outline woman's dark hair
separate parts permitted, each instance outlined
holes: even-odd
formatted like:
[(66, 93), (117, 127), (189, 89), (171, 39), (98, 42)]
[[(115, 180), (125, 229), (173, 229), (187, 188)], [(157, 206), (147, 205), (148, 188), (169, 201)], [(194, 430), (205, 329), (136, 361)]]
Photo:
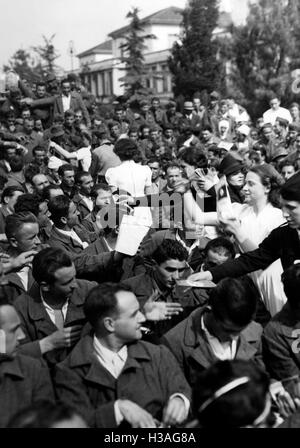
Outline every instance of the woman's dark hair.
[(138, 152), (137, 144), (132, 140), (128, 138), (124, 138), (117, 141), (114, 148), (114, 151), (121, 161), (132, 160), (134, 159)]
[(209, 165), (208, 164), (207, 158), (204, 152), (198, 147), (192, 146), (182, 150), (179, 157), (185, 162), (190, 165), (199, 168), (205, 168)]
[(268, 201), (275, 207), (280, 208), (281, 205), (280, 200), (280, 189), (284, 182), (284, 180), (280, 183), (268, 166), (261, 165), (255, 166), (250, 168), (249, 171), (254, 173), (258, 175), (260, 179), (263, 186), (270, 188), (270, 191), (268, 195)]
[[(223, 427), (243, 427), (253, 424), (258, 417), (262, 414), (265, 408), (267, 396), (269, 388), (269, 378), (267, 374), (251, 361), (237, 360), (232, 361), (218, 361), (212, 366), (199, 375), (197, 383), (193, 390), (193, 402), (194, 412), (198, 419), (201, 427), (215, 427), (216, 424)], [(236, 385), (232, 384), (233, 389), (223, 394), (218, 398), (214, 398), (214, 394), (222, 388), (235, 380), (241, 379), (243, 384)], [(207, 406), (203, 406), (205, 402)]]

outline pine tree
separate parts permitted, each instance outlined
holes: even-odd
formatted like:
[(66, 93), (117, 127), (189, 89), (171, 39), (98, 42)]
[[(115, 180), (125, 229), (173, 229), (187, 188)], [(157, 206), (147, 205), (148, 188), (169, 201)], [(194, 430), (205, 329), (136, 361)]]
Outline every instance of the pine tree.
[(181, 42), (175, 42), (172, 49), (172, 53), (168, 61), (170, 70), (173, 76), (174, 92), (175, 97), (182, 95), (187, 98), (192, 96), (194, 92), (199, 91), (206, 90), (210, 91), (218, 89), (220, 85), (221, 69), (221, 64), (217, 59), (218, 45), (217, 41), (213, 38), (213, 32), (217, 25), (218, 17), (219, 13), (218, 8), (218, 0), (189, 0), (187, 7), (183, 12), (183, 17)]
[(233, 30), (232, 56), (232, 84), (237, 91), (241, 92), (244, 98), (244, 103), (253, 117), (257, 118), (267, 109), (270, 97), (274, 95), (281, 97), (283, 106), (289, 105), (291, 101), (297, 99), (292, 89), (293, 81), (293, 70), (299, 68), (300, 32), (300, 18), (298, 0), (260, 0), (256, 3), (251, 5), (246, 24)]
[(120, 45), (123, 55), (121, 58), (121, 62), (125, 64), (126, 75), (119, 79), (121, 80), (125, 89), (125, 96), (131, 101), (138, 101), (149, 94), (150, 90), (146, 88), (145, 81), (148, 75), (148, 72), (146, 68), (143, 53), (146, 48), (147, 50), (146, 40), (157, 38), (152, 34), (144, 34), (144, 28), (146, 23), (139, 18), (138, 13), (139, 12), (138, 8), (134, 8), (127, 14), (126, 18), (131, 19), (128, 32), (125, 37), (124, 42)]

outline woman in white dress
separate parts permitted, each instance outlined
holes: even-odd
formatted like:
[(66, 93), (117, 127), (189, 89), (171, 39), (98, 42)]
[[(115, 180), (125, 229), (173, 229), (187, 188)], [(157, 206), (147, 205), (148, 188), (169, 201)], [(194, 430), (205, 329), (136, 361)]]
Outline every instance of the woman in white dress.
[[(264, 239), (269, 235), (271, 231), (286, 222), (280, 208), (278, 191), (280, 186), (277, 181), (267, 167), (263, 166), (257, 166), (250, 169), (246, 176), (245, 185), (243, 189), (245, 196), (244, 204), (232, 204), (236, 218), (223, 220), (222, 223), (226, 230), (233, 234), (241, 252), (246, 252), (255, 250)], [(272, 316), (279, 311), (287, 300), (283, 290), (283, 286), (281, 282), (282, 265), (279, 258), (266, 269), (254, 272), (250, 275), (260, 290), (262, 298), (267, 308)], [(207, 219), (209, 216), (211, 223), (213, 220), (213, 214), (200, 214), (195, 202), (192, 210), (190, 197), (186, 194), (189, 201), (185, 201), (189, 214), (192, 212), (194, 220), (202, 224), (207, 224)], [(215, 223), (217, 226), (217, 216), (215, 213)]]

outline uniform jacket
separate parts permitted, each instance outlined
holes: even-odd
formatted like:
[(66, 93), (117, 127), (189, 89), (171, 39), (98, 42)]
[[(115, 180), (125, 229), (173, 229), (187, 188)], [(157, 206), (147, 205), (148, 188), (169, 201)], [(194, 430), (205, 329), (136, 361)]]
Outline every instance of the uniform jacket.
[(12, 417), (23, 408), (32, 405), (34, 402), (42, 400), (54, 402), (54, 395), (48, 370), (40, 360), (35, 359), (19, 354), (10, 360), (0, 359), (0, 400), (1, 404), (0, 409), (0, 428), (6, 427)]
[[(20, 352), (29, 356), (38, 357), (42, 356), (40, 349), (39, 341), (57, 330), (57, 328), (50, 318), (42, 302), (39, 287), (35, 282), (29, 293), (24, 293), (18, 297), (15, 303), (15, 307), (21, 320), (21, 324), (25, 337), (21, 342)], [(86, 320), (83, 310), (83, 306), (88, 293), (93, 287), (97, 285), (96, 283), (83, 280), (77, 280), (78, 286), (74, 291), (69, 301), (65, 322), (67, 326), (75, 325), (78, 321), (83, 326)], [(71, 350), (63, 348), (54, 350), (45, 354), (44, 357), (50, 366), (63, 360)]]
[(264, 239), (256, 250), (242, 254), (237, 260), (228, 261), (221, 265), (213, 268), (209, 270), (213, 277), (213, 281), (217, 283), (220, 279), (227, 277), (238, 277), (260, 269), (264, 269), (280, 257), (282, 264), (284, 270), (293, 264), (295, 260), (300, 260), (300, 240), (296, 229), (292, 229), (286, 223), (276, 228)]
[(147, 411), (161, 422), (163, 409), (171, 395), (175, 393), (182, 393), (190, 400), (190, 389), (172, 354), (163, 346), (158, 347), (141, 341), (135, 342), (128, 346), (128, 357), (120, 376), (116, 379), (100, 364), (94, 353), (92, 335), (86, 335), (77, 345), (65, 361), (56, 366), (56, 372), (54, 380), (56, 391), (62, 402), (73, 407), (86, 418), (91, 427), (98, 427), (111, 428), (116, 427), (114, 412), (114, 402), (118, 399), (129, 399)]
[[(210, 347), (204, 332), (201, 328), (201, 317), (208, 307), (204, 307), (194, 311), (189, 317), (180, 323), (166, 334), (165, 334), (161, 341), (172, 351), (184, 373), (186, 378), (191, 386), (195, 385), (199, 373), (208, 368), (217, 361), (217, 359)], [(252, 321), (240, 335), (235, 359), (242, 360), (254, 360), (263, 368), (261, 352), (261, 340), (262, 326)]]
[(300, 371), (300, 322), (299, 317), (296, 316), (288, 303), (286, 303), (280, 312), (275, 315), (267, 325), (264, 330), (262, 338), (263, 353), (266, 366), (272, 378), (279, 380), (282, 380), (295, 375), (299, 375)]

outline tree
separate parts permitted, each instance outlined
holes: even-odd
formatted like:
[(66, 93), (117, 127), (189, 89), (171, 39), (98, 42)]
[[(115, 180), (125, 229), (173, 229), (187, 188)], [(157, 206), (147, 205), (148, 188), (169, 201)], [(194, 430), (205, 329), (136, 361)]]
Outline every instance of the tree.
[(43, 35), (44, 45), (36, 46), (38, 47), (33, 47), (33, 50), (38, 54), (41, 59), (41, 63), (44, 69), (48, 74), (52, 74), (55, 73), (55, 72), (58, 67), (55, 63), (55, 60), (60, 56), (56, 50), (54, 46), (53, 41), (55, 34), (53, 34), (49, 39), (47, 38)]
[(152, 34), (144, 34), (144, 29), (146, 22), (141, 20), (138, 16), (139, 8), (134, 8), (127, 14), (126, 18), (131, 19), (128, 32), (125, 37), (124, 42), (119, 46), (123, 53), (121, 57), (121, 62), (125, 64), (126, 75), (119, 79), (121, 80), (125, 89), (125, 94), (130, 101), (138, 101), (149, 94), (150, 90), (146, 86), (146, 80), (149, 75), (145, 63), (143, 54), (145, 49), (147, 49), (146, 41), (150, 39), (154, 39), (157, 37)]
[(175, 97), (182, 95), (186, 98), (192, 96), (194, 92), (199, 91), (206, 90), (210, 91), (219, 89), (220, 85), (221, 71), (221, 65), (217, 58), (218, 46), (217, 42), (213, 37), (213, 32), (216, 28), (219, 14), (218, 7), (218, 0), (189, 0), (188, 4), (183, 13), (183, 17), (181, 38), (181, 42), (175, 42), (172, 48), (172, 52), (168, 62), (169, 67), (173, 76), (174, 92)]
[(244, 96), (244, 103), (253, 117), (258, 118), (268, 107), (268, 102), (271, 96), (275, 95), (283, 98), (283, 105), (288, 105), (291, 101), (296, 99), (295, 92), (292, 88), (293, 84), (293, 70), (299, 67), (300, 33), (300, 8), (297, 0), (260, 0), (250, 6), (249, 14), (245, 25), (233, 29), (232, 42), (232, 72), (231, 76), (232, 84)]
[(3, 70), (6, 72), (12, 70), (16, 72), (20, 77), (22, 79), (27, 79), (30, 83), (36, 81), (42, 74), (42, 68), (40, 64), (36, 62), (32, 54), (28, 50), (18, 49), (9, 61), (8, 65), (3, 65)]

